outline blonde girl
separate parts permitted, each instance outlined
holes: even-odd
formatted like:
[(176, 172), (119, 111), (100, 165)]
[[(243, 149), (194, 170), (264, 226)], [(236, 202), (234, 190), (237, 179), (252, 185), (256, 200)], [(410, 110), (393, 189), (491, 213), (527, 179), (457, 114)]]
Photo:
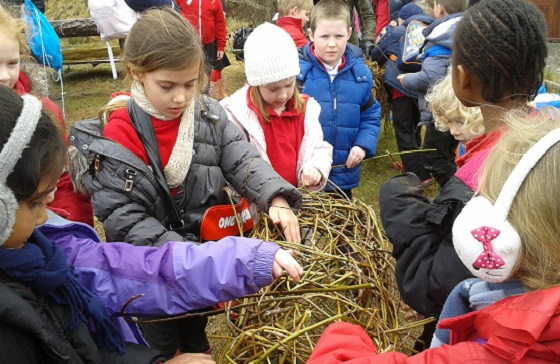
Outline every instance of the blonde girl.
[(482, 115), (479, 107), (465, 107), (455, 95), (452, 86), (452, 77), (450, 68), (447, 75), (429, 91), (426, 97), (435, 120), (436, 129), (442, 132), (449, 131), (454, 137), (458, 141), (464, 145), (470, 140), (484, 132), (484, 125)]
[[(56, 121), (61, 135), (66, 135), (66, 127), (62, 113), (59, 107), (46, 96), (46, 85), (42, 76), (43, 68), (31, 58), (25, 37), (25, 25), (20, 18), (13, 17), (0, 1), (0, 84), (13, 90), (20, 95), (32, 94), (40, 98), (44, 110)], [(69, 173), (65, 172), (60, 177), (54, 194), (54, 198), (49, 205), (49, 209), (70, 220), (87, 223), (93, 227), (93, 213), (89, 194), (75, 194)]]
[[(78, 176), (92, 195), (95, 214), (103, 224), (108, 241), (124, 241), (132, 244), (160, 246), (167, 241), (199, 240), (201, 220), (206, 210), (212, 206), (229, 203), (225, 188), (228, 184), (260, 208), (266, 210), (284, 232), (286, 239), (295, 242), (300, 242), (299, 224), (292, 210), (300, 205), (301, 193), (282, 179), (243, 137), (237, 128), (227, 120), (226, 114), (216, 101), (202, 96), (200, 90), (205, 85), (204, 54), (194, 29), (180, 14), (170, 9), (156, 10), (147, 11), (132, 29), (125, 43), (123, 59), (127, 75), (132, 81), (131, 92), (116, 96), (105, 112), (106, 124), (103, 128), (97, 119), (74, 124), (70, 139), (87, 160), (82, 178)], [(177, 352), (208, 352), (210, 348), (205, 332), (206, 317), (157, 325), (146, 325), (143, 333), (151, 345), (164, 351), (168, 358)], [(160, 162), (168, 189), (182, 217), (182, 226), (170, 226), (170, 213), (160, 193), (143, 144), (131, 122), (126, 103), (129, 99), (145, 113), (149, 115), (157, 142)]]
[(245, 71), (249, 84), (221, 102), (229, 117), (242, 131), (246, 139), (259, 150), (262, 158), (270, 162), (273, 168), (287, 181), (297, 187), (304, 187), (310, 190), (318, 190), (324, 187), (331, 168), (332, 158), (332, 146), (323, 140), (323, 134), (319, 120), (320, 106), (314, 99), (300, 93), (296, 86), (296, 76), (299, 72), (297, 49), (287, 32), (276, 26), (265, 23), (254, 30), (248, 38), (244, 48), (245, 60)]

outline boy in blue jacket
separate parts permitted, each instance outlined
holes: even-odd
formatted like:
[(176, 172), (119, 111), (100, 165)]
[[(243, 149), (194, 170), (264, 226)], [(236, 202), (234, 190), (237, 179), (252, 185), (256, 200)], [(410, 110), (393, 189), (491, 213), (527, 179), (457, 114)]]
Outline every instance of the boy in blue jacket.
[[(334, 147), (333, 158), (333, 166), (329, 178), (348, 198), (352, 198), (352, 189), (359, 185), (360, 173), (360, 161), (375, 154), (380, 126), (380, 105), (372, 94), (372, 75), (362, 59), (362, 53), (359, 48), (347, 43), (351, 33), (351, 18), (345, 2), (338, 0), (322, 0), (312, 9), (309, 34), (312, 42), (299, 49), (300, 63), (300, 74), (297, 78), (303, 86), (303, 92), (316, 99), (321, 105), (320, 121), (324, 135), (324, 139)], [(326, 190), (339, 190), (332, 186), (327, 185)]]
[[(397, 77), (403, 72), (398, 69), (396, 60), (400, 52), (400, 42), (406, 31), (407, 25), (413, 20), (418, 20), (425, 24), (430, 24), (435, 20), (424, 13), (420, 7), (412, 2), (403, 6), (398, 15), (398, 25), (387, 25), (371, 54), (371, 59), (381, 66), (386, 64), (384, 75), (384, 84), (392, 106), (393, 123), (397, 145), (399, 152), (418, 150), (422, 144), (421, 135), (418, 125), (420, 121), (420, 112), (418, 106), (418, 94), (402, 86)], [(424, 153), (401, 154), (402, 166), (402, 171), (415, 173), (425, 186), (433, 181), (425, 168)]]
[(402, 74), (398, 78), (404, 87), (419, 94), (419, 106), (421, 114), (421, 125), (427, 125), (423, 146), (426, 149), (437, 149), (437, 152), (425, 154), (426, 167), (433, 175), (442, 188), (457, 170), (455, 162), (455, 153), (458, 143), (449, 133), (443, 133), (436, 130), (432, 116), (425, 99), (425, 95), (430, 87), (435, 84), (446, 75), (451, 55), (451, 45), (456, 26), (468, 6), (468, 0), (435, 0), (433, 10), (436, 21), (422, 32), (426, 39), (423, 48), (423, 58), (421, 72)]

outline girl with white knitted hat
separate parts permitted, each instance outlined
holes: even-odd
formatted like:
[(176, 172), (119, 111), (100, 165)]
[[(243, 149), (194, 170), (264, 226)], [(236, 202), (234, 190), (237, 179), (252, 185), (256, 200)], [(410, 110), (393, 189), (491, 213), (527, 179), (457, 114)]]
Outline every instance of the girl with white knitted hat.
[(296, 77), (299, 73), (299, 62), (296, 46), (287, 32), (272, 24), (266, 23), (257, 27), (248, 38), (244, 46), (245, 70), (248, 84), (221, 102), (229, 117), (243, 132), (245, 138), (259, 150), (262, 158), (270, 162), (273, 168), (286, 180), (296, 187), (304, 187), (310, 190), (320, 190), (324, 187), (332, 165), (332, 146), (323, 140), (323, 133), (319, 121), (320, 107), (317, 101), (307, 95), (300, 94), (296, 86)]

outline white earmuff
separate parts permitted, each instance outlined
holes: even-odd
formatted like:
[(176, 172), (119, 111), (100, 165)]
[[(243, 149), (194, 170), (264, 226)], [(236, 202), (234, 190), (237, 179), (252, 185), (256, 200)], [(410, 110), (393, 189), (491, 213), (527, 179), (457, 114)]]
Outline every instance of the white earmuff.
[(497, 283), (506, 280), (511, 277), (512, 271), (518, 259), (521, 246), (520, 236), (507, 219), (512, 202), (526, 177), (532, 169), (551, 147), (560, 141), (560, 129), (555, 129), (547, 134), (533, 145), (522, 157), (504, 184), (500, 193), (494, 204), (482, 196), (477, 196), (468, 202), (454, 222), (452, 230), (454, 247), (459, 257), (473, 275), (486, 281)]

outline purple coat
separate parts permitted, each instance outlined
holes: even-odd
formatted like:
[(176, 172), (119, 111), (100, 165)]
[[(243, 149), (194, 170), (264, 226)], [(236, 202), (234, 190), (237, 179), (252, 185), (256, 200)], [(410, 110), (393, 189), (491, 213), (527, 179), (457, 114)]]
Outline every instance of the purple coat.
[(272, 283), (272, 266), (278, 245), (260, 240), (237, 237), (229, 237), (216, 242), (210, 242), (200, 245), (182, 242), (169, 242), (159, 247), (136, 246), (125, 243), (102, 243), (94, 229), (85, 224), (69, 221), (51, 213), (47, 222), (38, 228), (44, 235), (58, 243), (67, 256), (67, 263), (73, 266), (80, 282), (103, 301), (110, 316), (119, 316), (123, 305), (132, 297), (141, 293), (145, 295), (133, 301), (127, 308), (126, 312), (132, 316), (156, 316), (180, 314), (195, 309), (202, 308), (257, 292), (262, 287)]

